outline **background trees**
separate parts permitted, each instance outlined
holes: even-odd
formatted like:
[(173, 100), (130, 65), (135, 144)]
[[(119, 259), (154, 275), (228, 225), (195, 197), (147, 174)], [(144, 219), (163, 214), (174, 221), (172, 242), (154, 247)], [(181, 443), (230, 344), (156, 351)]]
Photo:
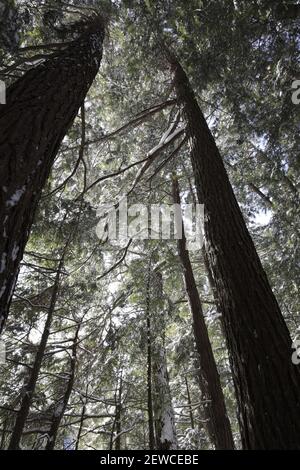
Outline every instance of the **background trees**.
[[(100, 203), (115, 202), (130, 191), (129, 202), (172, 203), (171, 181), (174, 171), (179, 179), (183, 203), (192, 202), (195, 192), (193, 172), (183, 131), (152, 158), (152, 151), (168, 129), (184, 129), (185, 125), (176, 105), (173, 78), (160, 46), (163, 39), (170, 48), (175, 48), (217, 143), (239, 204), (292, 336), (296, 335), (299, 322), (297, 308), (299, 212), (296, 109), (291, 100), (291, 82), (297, 78), (296, 58), (299, 51), (296, 22), (272, 1), (155, 1), (135, 2), (70, 2), (48, 1), (39, 8), (38, 2), (11, 2), (19, 33), (18, 38), (5, 25), (1, 37), (2, 79), (11, 84), (45, 54), (57, 50), (53, 43), (65, 43), (67, 38), (61, 25), (91, 12), (86, 8), (97, 7), (110, 15), (109, 35), (106, 40), (103, 63), (84, 103), (62, 143), (43, 191), (22, 263), (9, 318), (3, 336), (7, 349), (7, 362), (1, 366), (1, 447), (8, 447), (41, 341), (58, 264), (65, 241), (72, 234), (64, 261), (53, 319), (21, 441), (23, 448), (46, 448), (56, 422), (55, 447), (61, 449), (68, 446), (84, 449), (149, 448), (149, 357), (151, 365), (153, 427), (162, 401), (155, 386), (155, 368), (160, 367), (154, 347), (147, 351), (147, 315), (153, 328), (158, 321), (168, 370), (168, 395), (172, 400), (178, 448), (201, 449), (212, 447), (206, 428), (205, 402), (199, 392), (199, 371), (190, 315), (175, 241), (134, 241), (130, 244), (100, 243), (94, 230), (98, 220), (96, 210)], [(219, 301), (215, 295), (218, 287), (210, 284), (202, 254), (201, 250), (189, 254), (220, 379), (236, 447), (241, 447), (231, 369), (221, 325)], [(147, 278), (151, 259), (151, 280), (158, 267), (164, 294), (155, 300), (156, 291), (149, 287), (151, 309), (147, 309)], [(272, 348), (268, 352), (273, 359), (278, 352)], [(137, 173), (142, 167), (141, 176), (137, 182)]]

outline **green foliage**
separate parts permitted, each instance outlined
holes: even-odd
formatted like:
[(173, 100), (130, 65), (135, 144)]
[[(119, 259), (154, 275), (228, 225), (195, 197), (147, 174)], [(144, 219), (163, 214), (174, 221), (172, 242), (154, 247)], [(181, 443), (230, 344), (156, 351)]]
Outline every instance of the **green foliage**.
[[(102, 203), (115, 202), (132, 188), (140, 164), (125, 171), (128, 166), (144, 158), (159, 141), (178, 111), (175, 104), (108, 138), (104, 138), (142, 111), (173, 96), (172, 77), (161, 47), (162, 40), (180, 57), (221, 151), (233, 186), (261, 258), (291, 331), (295, 335), (299, 324), (297, 293), (299, 282), (299, 162), (297, 158), (297, 110), (291, 99), (291, 84), (299, 72), (296, 65), (299, 49), (295, 20), (278, 20), (279, 10), (272, 1), (151, 1), (127, 0), (123, 2), (71, 2), (47, 1), (46, 8), (38, 9), (38, 2), (28, 2), (26, 11), (16, 2), (7, 2), (1, 21), (1, 53), (9, 64), (20, 56), (10, 54), (16, 48), (60, 41), (59, 28), (66, 22), (77, 18), (83, 7), (101, 8), (110, 12), (110, 23), (101, 70), (85, 102), (85, 137), (82, 133), (82, 115), (78, 116), (63, 143), (43, 193), (22, 266), (4, 339), (8, 347), (8, 361), (1, 369), (2, 406), (17, 408), (41, 336), (58, 260), (68, 236), (73, 232), (64, 265), (64, 272), (49, 342), (26, 430), (49, 429), (49, 417), (64, 390), (70, 357), (70, 346), (78, 319), (82, 319), (75, 383), (59, 433), (57, 448), (61, 448), (64, 434), (77, 438), (79, 418), (85, 403), (87, 414), (80, 439), (80, 448), (110, 449), (114, 444), (116, 399), (121, 373), (123, 378), (122, 405), (122, 430), (130, 429), (122, 438), (122, 448), (135, 449), (148, 447), (146, 364), (146, 280), (150, 258), (155, 266), (161, 265), (165, 297), (151, 301), (152, 309), (161, 309), (177, 428), (181, 448), (194, 449), (211, 447), (203, 425), (196, 372), (197, 360), (192, 335), (191, 321), (175, 241), (134, 241), (122, 263), (109, 271), (123, 255), (124, 247), (108, 242), (100, 244), (95, 232), (97, 207)], [(172, 203), (171, 174), (177, 172), (185, 202), (192, 200), (193, 180), (186, 146), (158, 172), (159, 166), (179, 144), (177, 140), (155, 160), (129, 197), (129, 203)], [(193, 254), (192, 261), (237, 446), (240, 445), (231, 372), (218, 314), (199, 250)], [(42, 433), (24, 434), (23, 447), (43, 448)], [(188, 379), (195, 418), (194, 430), (186, 411), (187, 395), (184, 377)], [(8, 26), (9, 14), (19, 17), (22, 42)], [(14, 425), (13, 413), (2, 409), (1, 420), (8, 431)], [(108, 177), (87, 190), (98, 178)], [(78, 158), (83, 141), (83, 156)]]

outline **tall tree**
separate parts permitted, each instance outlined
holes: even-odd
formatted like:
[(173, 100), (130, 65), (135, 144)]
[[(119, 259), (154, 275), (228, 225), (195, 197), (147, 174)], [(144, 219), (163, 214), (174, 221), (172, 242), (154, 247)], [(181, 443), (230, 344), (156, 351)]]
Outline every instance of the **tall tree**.
[(76, 116), (93, 81), (98, 70), (102, 56), (102, 45), (104, 37), (104, 23), (102, 17), (96, 16), (92, 19), (76, 24), (72, 31), (79, 36), (52, 55), (45, 61), (29, 71), (7, 89), (7, 104), (0, 107), (0, 221), (0, 333), (7, 316), (20, 264), (33, 220), (37, 204), (62, 140)]
[(58, 266), (52, 291), (50, 303), (41, 339), (33, 365), (30, 370), (28, 381), (23, 392), (23, 396), (20, 407), (17, 413), (16, 419), (10, 441), (9, 446), (10, 451), (19, 449), (22, 435), (24, 428), (34, 396), (35, 390), (43, 360), (46, 348), (50, 333), (51, 326), (56, 305), (59, 291), (61, 273), (63, 265), (65, 250), (64, 251)]
[(300, 444), (300, 424), (298, 419), (300, 408), (300, 397), (298, 392), (300, 385), (300, 375), (299, 366), (294, 365), (291, 360), (291, 341), (289, 333), (258, 256), (232, 189), (221, 156), (191, 87), (187, 76), (180, 63), (172, 52), (166, 51), (174, 76), (174, 83), (179, 104), (182, 109), (186, 125), (198, 199), (205, 206), (205, 219), (204, 223), (207, 253), (217, 288), (226, 333), (239, 409), (239, 416), (243, 447), (247, 449), (297, 449)]
[(159, 269), (155, 269), (152, 274), (152, 290), (153, 294), (152, 327), (151, 335), (152, 339), (153, 396), (153, 406), (155, 422), (155, 434), (156, 448), (160, 450), (176, 450), (178, 445), (175, 424), (175, 418), (170, 387), (165, 344), (165, 333), (166, 325), (164, 317), (167, 313), (164, 311), (162, 275)]
[[(208, 402), (204, 405), (204, 409), (207, 419), (207, 426), (210, 437), (216, 449), (234, 449), (234, 444), (230, 424), (227, 414), (222, 388), (209, 337), (203, 314), (202, 306), (195, 279), (188, 251), (187, 252), (185, 233), (181, 217), (176, 222), (181, 225), (181, 237), (178, 241), (178, 251), (183, 270), (185, 286), (188, 297), (193, 320), (193, 327), (195, 340), (200, 368), (199, 373), (199, 379), (202, 395), (202, 399)], [(181, 202), (178, 181), (176, 177), (173, 177), (173, 193), (174, 203), (180, 206)]]
[(146, 275), (146, 289), (145, 304), (146, 324), (147, 346), (147, 402), (148, 424), (149, 445), (149, 449), (154, 449), (155, 447), (154, 419), (153, 414), (153, 398), (152, 375), (152, 347), (151, 308), (151, 274), (152, 262), (151, 258), (150, 258)]

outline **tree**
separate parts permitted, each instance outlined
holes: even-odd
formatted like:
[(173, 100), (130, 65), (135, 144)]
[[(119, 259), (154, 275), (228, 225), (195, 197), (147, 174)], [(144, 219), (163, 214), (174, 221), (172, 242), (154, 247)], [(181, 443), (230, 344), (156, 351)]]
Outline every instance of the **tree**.
[[(211, 449), (215, 446), (207, 425), (206, 400), (202, 399), (199, 362), (190, 308), (178, 252), (178, 241), (174, 239), (99, 241), (94, 230), (98, 221), (97, 206), (109, 202), (116, 206), (126, 193), (128, 204), (174, 204), (170, 188), (174, 171), (180, 182), (182, 205), (197, 203), (184, 114), (178, 109), (173, 79), (163, 54), (157, 54), (157, 40), (161, 35), (178, 56), (221, 154), (236, 198), (271, 285), (292, 335), (296, 335), (299, 321), (297, 292), (299, 248), (299, 163), (297, 159), (298, 109), (291, 100), (291, 83), (298, 78), (299, 28), (294, 7), (279, 8), (273, 0), (234, 1), (222, 0), (171, 0), (125, 0), (121, 2), (106, 0), (10, 0), (0, 1), (0, 77), (8, 87), (31, 68), (63, 54), (81, 28), (64, 26), (99, 9), (110, 17), (110, 32), (102, 68), (85, 98), (78, 116), (62, 141), (39, 200), (23, 258), (2, 339), (6, 348), (6, 362), (0, 362), (0, 417), (1, 449), (8, 448), (41, 342), (61, 253), (69, 232), (76, 226), (60, 277), (59, 288), (49, 335), (21, 439), (21, 449), (44, 449), (50, 445), (47, 437), (50, 432), (56, 449), (69, 448), (109, 450), (117, 448), (125, 450), (162, 447), (162, 424), (175, 422), (178, 448), (190, 450)], [(224, 335), (222, 308), (217, 295), (220, 285), (205, 251), (198, 248), (189, 255), (207, 329), (220, 379), (236, 447), (241, 448), (233, 381)], [(284, 387), (280, 379), (278, 389), (273, 383), (245, 403), (257, 411), (256, 401), (274, 401), (273, 422), (288, 408), (272, 398)], [(240, 327), (243, 343), (249, 338), (251, 354), (271, 347), (258, 339), (258, 349), (253, 346), (253, 322), (249, 321), (250, 333), (243, 330), (246, 320)], [(247, 345), (235, 354), (245, 360), (246, 380), (250, 383), (246, 353)], [(79, 341), (74, 340), (76, 326), (82, 317)], [(288, 402), (293, 387), (287, 382), (285, 394)], [(255, 361), (249, 356), (251, 376)], [(277, 371), (284, 376), (282, 360)], [(6, 260), (0, 256), (0, 272)], [(268, 333), (277, 337), (271, 324)], [(210, 212), (219, 213), (215, 203)], [(76, 345), (76, 361), (71, 360)], [(80, 206), (80, 220), (75, 224)]]
[(154, 449), (155, 447), (154, 417), (153, 414), (153, 392), (152, 377), (153, 373), (152, 366), (152, 360), (153, 348), (152, 344), (151, 311), (151, 277), (152, 261), (150, 257), (148, 264), (148, 267), (146, 275), (147, 279), (146, 280), (145, 307), (146, 323), (147, 347), (147, 402), (148, 424), (149, 445), (149, 449)]
[(61, 143), (82, 104), (98, 70), (102, 55), (102, 44), (104, 36), (104, 20), (99, 16), (90, 20), (77, 24), (73, 30), (79, 34), (78, 38), (71, 42), (27, 73), (7, 89), (7, 104), (0, 107), (0, 129), (1, 133), (0, 150), (1, 157), (0, 168), (1, 203), (0, 216), (0, 257), (1, 261), (0, 280), (0, 331), (1, 331), (8, 313), (10, 303), (17, 277), (19, 267), (41, 193)]
[(20, 441), (33, 399), (38, 379), (47, 344), (53, 319), (54, 312), (56, 305), (59, 289), (61, 273), (63, 266), (66, 245), (59, 263), (56, 274), (51, 296), (50, 304), (48, 308), (47, 316), (44, 327), (42, 336), (34, 362), (30, 370), (30, 374), (22, 397), (20, 408), (17, 413), (16, 419), (10, 441), (9, 446), (9, 450), (17, 450), (20, 446)]
[(62, 419), (69, 401), (70, 396), (72, 392), (74, 384), (77, 355), (77, 350), (79, 339), (79, 332), (81, 325), (81, 321), (78, 321), (73, 341), (71, 353), (70, 364), (70, 369), (66, 386), (62, 397), (59, 397), (58, 403), (55, 404), (54, 411), (52, 417), (50, 429), (47, 435), (47, 443), (45, 449), (48, 450), (53, 450), (55, 447), (57, 436), (58, 430)]
[(175, 418), (170, 387), (169, 376), (167, 365), (167, 361), (165, 345), (165, 335), (166, 323), (164, 317), (166, 313), (164, 310), (162, 276), (158, 265), (152, 272), (153, 309), (152, 314), (152, 329), (150, 333), (152, 338), (153, 397), (153, 406), (155, 422), (156, 449), (161, 450), (172, 450), (177, 449), (178, 444), (175, 426)]
[[(202, 306), (199, 294), (197, 288), (189, 255), (186, 245), (186, 241), (183, 223), (181, 217), (176, 222), (181, 228), (181, 238), (178, 239), (178, 250), (183, 272), (186, 290), (189, 301), (193, 322), (193, 328), (198, 358), (200, 364), (199, 379), (202, 395), (202, 399), (207, 402), (204, 406), (205, 413), (207, 417), (207, 424), (208, 432), (213, 443), (217, 449), (234, 449), (234, 444), (229, 421), (227, 413), (220, 380), (212, 349), (204, 319)], [(178, 181), (174, 175), (173, 180), (173, 193), (174, 203), (180, 206), (181, 202)]]
[(216, 285), (224, 323), (239, 408), (239, 415), (243, 447), (246, 449), (299, 448), (300, 425), (297, 417), (300, 407), (300, 400), (297, 391), (300, 385), (300, 370), (291, 362), (291, 341), (289, 333), (264, 271), (236, 200), (217, 147), (189, 83), (187, 76), (174, 54), (166, 52), (173, 72), (177, 97), (185, 118), (198, 200), (205, 208), (205, 223), (206, 249)]

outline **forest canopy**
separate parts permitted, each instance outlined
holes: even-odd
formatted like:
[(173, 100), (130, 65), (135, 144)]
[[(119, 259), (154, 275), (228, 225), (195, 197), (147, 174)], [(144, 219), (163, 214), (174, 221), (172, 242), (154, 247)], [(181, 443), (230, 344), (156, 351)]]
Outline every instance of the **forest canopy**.
[(299, 52), (299, 1), (243, 0), (0, 0), (0, 389), (0, 449), (37, 449), (108, 450), (300, 449), (299, 232), (299, 117), (300, 95)]

